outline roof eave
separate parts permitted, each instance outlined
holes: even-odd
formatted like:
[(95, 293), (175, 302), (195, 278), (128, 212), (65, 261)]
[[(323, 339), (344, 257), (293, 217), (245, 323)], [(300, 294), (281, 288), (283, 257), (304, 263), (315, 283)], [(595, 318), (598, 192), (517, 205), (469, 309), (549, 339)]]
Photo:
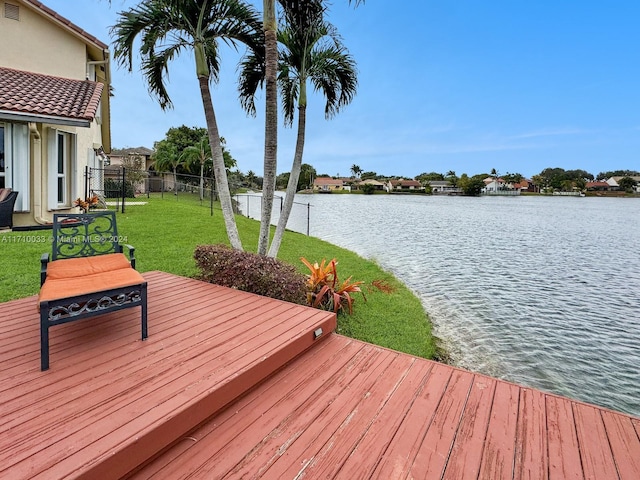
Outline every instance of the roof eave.
[(51, 115), (33, 114), (29, 113), (4, 110), (0, 110), (0, 120), (6, 120), (10, 121), (44, 123), (69, 126), (82, 127), (88, 128), (91, 124), (91, 121), (87, 119), (83, 119), (66, 117), (60, 117)]

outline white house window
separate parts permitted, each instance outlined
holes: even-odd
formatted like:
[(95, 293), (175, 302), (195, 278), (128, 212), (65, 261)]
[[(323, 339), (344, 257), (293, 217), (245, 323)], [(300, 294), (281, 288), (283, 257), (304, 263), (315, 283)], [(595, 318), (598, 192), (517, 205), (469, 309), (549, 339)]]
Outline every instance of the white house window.
[(71, 206), (71, 202), (74, 197), (74, 172), (76, 160), (75, 155), (76, 136), (70, 133), (58, 130), (50, 130), (49, 139), (49, 180), (48, 185), (49, 193), (48, 197), (49, 201), (49, 209), (66, 208)]
[(29, 139), (28, 126), (25, 124), (4, 122), (0, 124), (0, 188), (11, 188), (19, 193), (14, 209), (14, 211), (29, 211), (30, 170), (29, 157)]

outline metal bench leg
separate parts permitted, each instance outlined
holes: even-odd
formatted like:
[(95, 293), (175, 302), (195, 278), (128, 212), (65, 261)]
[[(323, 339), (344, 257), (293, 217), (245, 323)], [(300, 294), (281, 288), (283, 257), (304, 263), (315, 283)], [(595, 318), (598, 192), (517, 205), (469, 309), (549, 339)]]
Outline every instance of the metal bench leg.
[(142, 340), (146, 339), (148, 335), (147, 318), (147, 284), (145, 283), (141, 289), (141, 322), (142, 336)]
[(48, 321), (49, 307), (46, 301), (40, 307), (40, 332), (41, 354), (41, 371), (49, 370), (49, 323)]

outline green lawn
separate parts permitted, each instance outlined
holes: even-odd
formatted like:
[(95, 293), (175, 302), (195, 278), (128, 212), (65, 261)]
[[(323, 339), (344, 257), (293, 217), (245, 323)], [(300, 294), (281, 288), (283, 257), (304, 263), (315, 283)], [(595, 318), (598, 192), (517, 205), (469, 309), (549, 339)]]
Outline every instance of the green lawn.
[[(287, 231), (278, 258), (298, 266), (303, 273), (306, 269), (299, 259), (303, 256), (312, 262), (335, 258), (338, 260), (338, 273), (342, 281), (349, 276), (365, 282), (366, 303), (357, 293), (353, 315), (339, 315), (338, 331), (345, 335), (386, 347), (427, 358), (433, 358), (436, 354), (435, 338), (431, 335), (431, 324), (420, 302), (410, 290), (373, 262), (365, 260), (354, 253), (315, 238)], [(212, 217), (207, 203), (203, 206), (194, 198), (182, 194), (178, 200), (172, 195), (166, 195), (162, 198), (140, 198), (146, 205), (128, 206), (124, 214), (118, 214), (119, 235), (126, 238), (124, 242), (136, 246), (137, 269), (143, 271), (159, 270), (185, 276), (194, 276), (197, 272), (192, 256), (196, 246), (202, 244), (228, 243), (220, 210), (216, 209)], [(36, 294), (39, 289), (39, 260), (42, 253), (50, 251), (51, 230), (25, 232), (12, 232), (0, 234), (0, 302)], [(259, 226), (257, 221), (238, 216), (237, 223), (245, 249), (256, 251)], [(393, 292), (385, 293), (374, 287), (372, 283), (381, 281), (393, 287)]]

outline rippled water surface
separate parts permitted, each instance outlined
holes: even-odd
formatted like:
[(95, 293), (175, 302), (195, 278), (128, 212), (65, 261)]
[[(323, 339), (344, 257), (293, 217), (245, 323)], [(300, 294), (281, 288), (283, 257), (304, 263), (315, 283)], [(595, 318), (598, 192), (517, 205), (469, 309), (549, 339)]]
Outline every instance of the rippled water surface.
[[(297, 196), (297, 201), (311, 204), (310, 234), (354, 251), (392, 272), (417, 293), (434, 322), (436, 334), (445, 340), (457, 365), (476, 371), (640, 416), (640, 201), (632, 199), (521, 197), (454, 197), (333, 195)], [(288, 227), (306, 233), (306, 207), (296, 206)]]

